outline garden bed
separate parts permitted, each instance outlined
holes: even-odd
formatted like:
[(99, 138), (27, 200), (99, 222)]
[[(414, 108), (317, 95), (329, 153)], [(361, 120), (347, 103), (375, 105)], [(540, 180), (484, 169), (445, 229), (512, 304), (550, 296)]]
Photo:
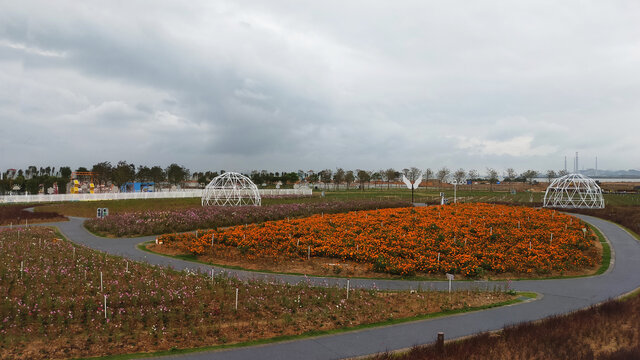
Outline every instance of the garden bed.
[[(347, 300), (346, 288), (314, 288), (305, 283), (290, 285), (256, 282), (246, 283), (216, 275), (178, 272), (131, 261), (73, 245), (46, 228), (35, 227), (27, 229), (0, 229), (0, 359), (51, 359), (81, 357), (222, 345), (322, 331), (333, 331), (378, 323), (418, 318), (442, 312), (458, 312), (512, 302), (518, 295), (501, 289), (494, 291), (456, 291), (451, 294), (427, 290), (408, 292), (382, 292), (373, 290), (351, 289)], [(237, 311), (235, 305), (236, 292), (238, 296)]]
[(67, 221), (67, 218), (55, 212), (31, 212), (24, 209), (33, 207), (33, 205), (2, 205), (0, 208), (0, 225), (24, 225), (47, 222)]
[(345, 275), (385, 274), (411, 276), (423, 274), (441, 276), (452, 273), (474, 278), (488, 276), (499, 278), (506, 277), (574, 276), (596, 272), (601, 259), (602, 250), (596, 235), (589, 231), (587, 225), (577, 218), (551, 210), (483, 204), (459, 204), (454, 206), (438, 206), (426, 208), (401, 208), (363, 211), (329, 215), (315, 215), (305, 218), (276, 221), (232, 227), (218, 230), (200, 230), (196, 232), (167, 234), (157, 237), (163, 247), (152, 247), (156, 251), (195, 255), (198, 259), (225, 265), (235, 265), (233, 261), (252, 261), (268, 270), (279, 271), (295, 263), (308, 261), (306, 274), (326, 274), (309, 271), (325, 263), (344, 264)]
[(100, 219), (90, 219), (85, 222), (86, 228), (97, 234), (109, 236), (139, 236), (177, 232), (181, 232), (205, 228), (225, 227), (235, 225), (256, 223), (298, 217), (305, 217), (314, 214), (332, 214), (350, 211), (383, 208), (392, 208), (409, 206), (408, 202), (395, 200), (381, 201), (357, 200), (359, 201), (341, 201), (279, 204), (267, 206), (249, 206), (227, 207), (215, 206), (190, 208), (175, 210), (151, 211), (113, 215)]

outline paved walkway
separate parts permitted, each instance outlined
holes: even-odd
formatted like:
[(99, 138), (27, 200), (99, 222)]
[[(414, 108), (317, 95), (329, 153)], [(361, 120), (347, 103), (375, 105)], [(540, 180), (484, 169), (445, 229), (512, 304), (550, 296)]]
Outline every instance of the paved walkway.
[[(446, 317), (343, 333), (265, 345), (164, 357), (171, 359), (338, 359), (406, 348), (435, 341), (437, 332), (443, 331), (447, 339), (457, 338), (481, 332), (500, 329), (507, 325), (541, 319), (549, 316), (578, 310), (621, 295), (640, 287), (640, 243), (627, 232), (615, 224), (588, 216), (576, 215), (599, 228), (610, 242), (615, 260), (605, 274), (592, 277), (568, 279), (513, 281), (510, 288), (520, 291), (530, 291), (540, 293), (541, 299), (515, 305)], [(152, 264), (209, 273), (213, 267), (152, 254), (137, 249), (136, 245), (156, 237), (110, 239), (97, 237), (88, 232), (82, 225), (84, 219), (71, 218), (69, 222), (54, 223), (69, 240), (99, 250)], [(216, 272), (226, 272), (241, 279), (255, 278), (293, 283), (304, 281), (323, 286), (334, 285), (345, 286), (345, 279), (270, 274), (214, 268)], [(448, 283), (440, 281), (414, 281), (351, 279), (351, 287), (357, 287), (400, 290), (413, 289), (447, 289)], [(454, 288), (484, 287), (505, 286), (505, 282), (483, 282), (462, 281), (454, 283)]]

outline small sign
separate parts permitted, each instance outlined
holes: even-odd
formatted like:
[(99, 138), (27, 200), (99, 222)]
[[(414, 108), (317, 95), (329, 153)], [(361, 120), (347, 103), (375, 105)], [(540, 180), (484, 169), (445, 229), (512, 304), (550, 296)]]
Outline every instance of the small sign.
[(446, 273), (447, 280), (451, 280), (450, 281), (454, 280), (454, 274), (452, 274)]
[(109, 212), (108, 208), (97, 208), (97, 218), (102, 218), (107, 217)]

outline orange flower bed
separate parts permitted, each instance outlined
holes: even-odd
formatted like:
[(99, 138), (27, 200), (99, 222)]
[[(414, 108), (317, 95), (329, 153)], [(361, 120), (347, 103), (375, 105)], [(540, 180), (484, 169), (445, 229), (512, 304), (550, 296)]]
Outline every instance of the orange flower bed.
[(198, 255), (213, 251), (212, 244), (236, 247), (250, 259), (265, 258), (276, 260), (287, 258), (328, 257), (368, 264), (374, 271), (405, 275), (420, 273), (453, 273), (471, 277), (480, 275), (485, 272), (502, 273), (547, 274), (551, 272), (573, 271), (595, 266), (600, 260), (595, 244), (595, 236), (586, 230), (587, 226), (577, 218), (551, 210), (484, 204), (459, 204), (418, 208), (402, 208), (362, 211), (269, 222), (216, 230), (198, 231), (198, 238), (195, 233), (167, 234), (158, 238), (169, 246)]

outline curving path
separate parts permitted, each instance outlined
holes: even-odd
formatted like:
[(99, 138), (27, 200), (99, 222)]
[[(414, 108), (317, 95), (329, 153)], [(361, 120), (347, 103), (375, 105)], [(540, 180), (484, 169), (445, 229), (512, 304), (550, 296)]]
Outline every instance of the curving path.
[[(408, 348), (435, 341), (437, 332), (443, 331), (447, 339), (457, 338), (482, 332), (500, 329), (507, 325), (540, 319), (550, 316), (578, 310), (621, 295), (640, 287), (640, 242), (619, 226), (597, 218), (581, 215), (576, 215), (600, 229), (610, 242), (612, 250), (612, 264), (606, 273), (598, 276), (569, 279), (513, 281), (510, 288), (520, 291), (529, 291), (541, 294), (538, 300), (492, 309), (439, 318), (324, 336), (258, 346), (163, 357), (169, 359), (338, 359)], [(84, 219), (71, 217), (69, 222), (52, 223), (70, 240), (94, 249), (157, 265), (210, 273), (212, 267), (144, 252), (135, 246), (154, 237), (108, 239), (98, 237), (88, 232), (82, 225)], [(271, 274), (213, 268), (217, 272), (224, 272), (242, 279), (254, 278), (295, 283), (303, 281), (322, 286), (333, 285), (344, 286), (347, 279), (326, 278)], [(447, 289), (448, 283), (440, 281), (415, 281), (351, 279), (351, 287), (359, 287), (401, 290), (422, 288)], [(505, 282), (466, 282), (454, 282), (454, 288), (505, 286)]]

